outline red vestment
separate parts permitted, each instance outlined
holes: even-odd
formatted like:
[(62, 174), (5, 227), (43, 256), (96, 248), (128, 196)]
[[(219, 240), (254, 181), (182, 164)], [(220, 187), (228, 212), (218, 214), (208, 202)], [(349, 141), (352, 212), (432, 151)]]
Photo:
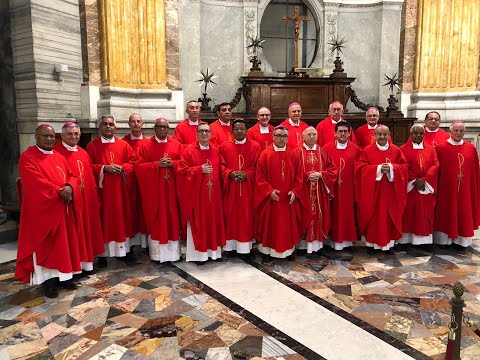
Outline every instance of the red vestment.
[(210, 143), (218, 147), (225, 142), (233, 139), (233, 135), (231, 123), (228, 124), (230, 125), (222, 125), (220, 121), (221, 120), (217, 120), (211, 124), (210, 125), (211, 135), (210, 139)]
[(260, 126), (258, 122), (255, 125), (248, 129), (247, 138), (248, 138), (257, 142), (260, 146), (262, 151), (268, 148), (269, 145), (273, 143), (273, 134), (274, 128), (272, 125), (268, 125), (269, 131), (269, 133), (262, 134), (260, 131)]
[[(306, 238), (307, 242), (320, 241), (322, 242), (327, 239), (330, 229), (332, 221), (331, 216), (331, 199), (334, 195), (334, 184), (337, 178), (337, 170), (330, 155), (323, 149), (317, 145), (316, 150), (308, 150), (303, 146), (294, 149), (299, 155), (301, 159), (304, 185), (310, 201), (310, 222), (307, 230), (307, 234)], [(320, 172), (323, 177), (318, 181), (309, 181), (308, 178), (311, 172)]]
[(473, 144), (465, 141), (462, 145), (453, 145), (448, 142), (438, 144), (435, 148), (440, 166), (438, 177), (438, 184), (437, 201), (435, 211), (434, 230), (447, 234), (449, 238), (456, 239), (459, 237), (474, 237), (474, 230), (478, 228), (480, 224), (480, 184), (479, 159), (476, 149)]
[[(402, 235), (402, 219), (406, 201), (406, 196), (408, 169), (407, 161), (398, 147), (391, 144), (386, 151), (381, 151), (375, 143), (366, 147), (355, 164), (355, 193), (357, 204), (358, 225), (360, 233), (365, 236), (367, 242), (382, 248), (393, 246), (392, 241), (400, 239)], [(393, 170), (393, 182), (389, 181), (384, 173), (379, 181), (376, 180), (378, 164), (391, 163)]]
[[(143, 210), (142, 202), (142, 198), (137, 180), (135, 174), (132, 177), (134, 183), (130, 186), (134, 190), (130, 192), (131, 203), (133, 204), (133, 219), (134, 217), (133, 230), (134, 234), (146, 234), (147, 232), (145, 220), (145, 216)], [(135, 154), (137, 154), (138, 149), (149, 141), (146, 137), (142, 135), (142, 139), (138, 139), (132, 140), (131, 134), (127, 134), (121, 139), (128, 143), (132, 148)]]
[[(255, 167), (261, 152), (260, 145), (252, 140), (247, 139), (245, 144), (237, 144), (233, 141), (224, 142), (220, 147), (220, 154), (224, 161), (222, 169), (223, 189), (223, 203), (226, 239), (242, 242), (249, 242), (253, 240), (254, 236), (253, 194), (255, 185)], [(245, 171), (247, 179), (243, 182), (236, 182), (228, 177), (232, 171)]]
[[(369, 129), (368, 124), (365, 124), (361, 126), (355, 131), (355, 137), (356, 143), (360, 148), (364, 148), (368, 145), (373, 144), (376, 142), (374, 135), (375, 129)], [(392, 141), (390, 136), (388, 137), (388, 142), (392, 145)]]
[[(182, 178), (182, 187), (178, 187), (178, 192), (180, 203), (182, 227), (185, 228), (188, 220), (190, 222), (195, 250), (204, 253), (209, 250), (213, 251), (217, 251), (218, 247), (226, 245), (224, 225), (221, 186), (221, 161), (219, 151), (215, 146), (210, 146), (209, 149), (201, 150), (198, 141), (185, 148), (179, 164), (178, 173)], [(202, 173), (202, 164), (209, 163), (213, 167), (213, 171), (210, 175)]]
[[(262, 152), (257, 163), (254, 196), (254, 208), (256, 223), (255, 237), (263, 247), (271, 249), (278, 253), (282, 253), (293, 250), (305, 232), (309, 223), (309, 201), (304, 189), (302, 165), (298, 153), (288, 149), (284, 151), (275, 151), (272, 144), (266, 150)], [(275, 189), (280, 191), (280, 201), (272, 201), (270, 195)], [(290, 205), (288, 191), (293, 191), (296, 196), (295, 201)]]
[(185, 119), (176, 126), (174, 131), (173, 138), (177, 140), (182, 144), (187, 145), (194, 143), (196, 140), (196, 134), (197, 126), (199, 125), (190, 125), (189, 123), (189, 119)]
[(407, 193), (407, 201), (403, 218), (403, 233), (410, 233), (419, 236), (427, 236), (432, 234), (433, 228), (435, 201), (437, 190), (437, 178), (439, 165), (435, 149), (431, 146), (424, 144), (424, 149), (414, 149), (412, 141), (410, 140), (400, 147), (408, 163), (408, 182), (418, 179), (424, 179), (433, 189), (435, 193), (421, 194), (417, 188), (413, 187), (413, 189)]
[(51, 154), (44, 154), (35, 146), (31, 146), (21, 154), (19, 161), (19, 169), (23, 192), (22, 201), (15, 278), (25, 283), (29, 283), (31, 275), (34, 271), (33, 252), (36, 257), (36, 264), (48, 269), (54, 269), (64, 273), (81, 272), (80, 257), (77, 236), (74, 202), (66, 204), (60, 195), (60, 189), (69, 183), (75, 191), (77, 184), (77, 180), (69, 170), (67, 160), (61, 155), (55, 152)]
[(134, 152), (128, 143), (116, 137), (114, 143), (102, 143), (102, 137), (99, 137), (87, 144), (87, 151), (92, 160), (94, 174), (98, 184), (100, 173), (105, 165), (117, 164), (122, 166), (125, 171), (126, 179), (121, 174), (103, 173), (103, 186), (99, 188), (101, 207), (101, 215), (104, 243), (114, 242), (123, 243), (129, 238), (135, 236), (133, 225), (133, 208), (130, 196), (134, 184), (133, 175), (133, 170), (136, 159)]
[(425, 127), (425, 132), (423, 140), (423, 143), (427, 145), (433, 146), (434, 148), (439, 144), (443, 143), (450, 138), (450, 134), (439, 127), (437, 132), (429, 132)]
[[(181, 153), (182, 147), (178, 141), (168, 136), (166, 143), (158, 143), (154, 135), (143, 146), (139, 148), (137, 154), (139, 159), (136, 169), (136, 173), (140, 187), (140, 191), (147, 228), (147, 231), (152, 240), (159, 242), (161, 244), (166, 244), (170, 241), (180, 239), (180, 222), (176, 184), (176, 172)], [(165, 157), (169, 157), (173, 163), (173, 168), (160, 168), (158, 165), (159, 160)]]
[[(318, 135), (318, 143), (321, 147), (335, 140), (335, 123), (332, 122), (332, 118), (328, 115), (324, 120), (319, 122), (316, 128)], [(350, 131), (350, 134), (348, 140), (354, 143), (356, 143), (355, 135), (353, 131)], [(340, 119), (339, 121), (345, 121)]]
[[(294, 126), (290, 124), (289, 118), (288, 117), (285, 121), (280, 124), (280, 126), (284, 126), (288, 129), (289, 135), (287, 145), (288, 148), (292, 149), (297, 146), (301, 146), (303, 143), (303, 132), (306, 128), (310, 127), (306, 123), (300, 120), (298, 126)], [(273, 133), (272, 135), (272, 140), (273, 138)]]
[(330, 238), (334, 243), (352, 242), (356, 240), (358, 236), (357, 231), (355, 209), (354, 182), (354, 163), (361, 154), (361, 150), (355, 143), (348, 141), (346, 149), (337, 149), (336, 141), (326, 144), (323, 149), (330, 154), (337, 169), (338, 173), (338, 177), (334, 187), (334, 197), (332, 207), (332, 228)]
[(104, 244), (100, 219), (100, 204), (97, 187), (93, 173), (91, 160), (87, 152), (83, 149), (77, 146), (77, 151), (70, 151), (64, 146), (62, 142), (57, 142), (53, 150), (64, 156), (67, 160), (70, 170), (74, 176), (78, 178), (79, 184), (78, 190), (73, 196), (77, 196), (75, 203), (78, 230), (79, 245), (85, 243), (85, 248), (86, 260), (81, 261), (93, 262), (94, 257), (104, 252)]

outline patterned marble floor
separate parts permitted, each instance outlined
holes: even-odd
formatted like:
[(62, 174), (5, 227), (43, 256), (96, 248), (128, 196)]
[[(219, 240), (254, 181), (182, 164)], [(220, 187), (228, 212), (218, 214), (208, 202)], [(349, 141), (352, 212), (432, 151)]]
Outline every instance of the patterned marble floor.
[(275, 338), (286, 339), (278, 331), (260, 322), (261, 329), (207, 294), (194, 284), (181, 277), (182, 271), (172, 266), (160, 266), (152, 263), (145, 257), (141, 257), (142, 264), (127, 269), (121, 262), (112, 263), (108, 269), (81, 281), (81, 286), (75, 291), (62, 291), (58, 299), (48, 299), (42, 296), (38, 287), (29, 288), (13, 280), (14, 263), (0, 265), (0, 359), (53, 359), (57, 360), (78, 359), (153, 359), (170, 360), (185, 359), (198, 360), (259, 359), (297, 360), (306, 359)]
[[(445, 355), (451, 310), (452, 286), (459, 280), (465, 287), (464, 299), (465, 305), (464, 312), (475, 322), (480, 321), (480, 252), (473, 248), (466, 251), (434, 248), (433, 253), (412, 247), (410, 250), (390, 256), (378, 252), (375, 256), (366, 254), (365, 248), (357, 248), (353, 254), (346, 252), (336, 253), (332, 251), (326, 252), (330, 259), (323, 257), (308, 259), (298, 255), (295, 262), (277, 261), (270, 265), (264, 266), (259, 257), (250, 263), (286, 285), (304, 293), (333, 311), (339, 312), (363, 328), (371, 326), (434, 359), (444, 359)], [(464, 323), (462, 328), (461, 355), (463, 360), (480, 358), (480, 338)], [(341, 255), (339, 260), (330, 260), (336, 255)]]

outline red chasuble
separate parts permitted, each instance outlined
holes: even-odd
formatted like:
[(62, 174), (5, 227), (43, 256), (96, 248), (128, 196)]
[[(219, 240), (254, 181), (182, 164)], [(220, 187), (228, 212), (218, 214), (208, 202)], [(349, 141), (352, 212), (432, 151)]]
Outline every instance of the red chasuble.
[[(209, 250), (216, 251), (219, 246), (225, 246), (226, 242), (224, 225), (221, 184), (221, 161), (218, 148), (212, 146), (207, 150), (201, 150), (198, 141), (185, 148), (179, 164), (178, 173), (182, 178), (182, 186), (178, 186), (178, 192), (180, 203), (182, 227), (185, 228), (188, 220), (190, 222), (195, 250), (202, 252)], [(206, 163), (210, 163), (214, 171), (210, 174), (203, 174), (201, 166)]]
[[(334, 195), (334, 184), (337, 178), (337, 170), (330, 155), (323, 149), (317, 145), (317, 150), (307, 150), (304, 146), (294, 149), (300, 156), (302, 167), (304, 185), (310, 201), (310, 216), (311, 220), (308, 227), (306, 241), (310, 242), (317, 240), (322, 242), (327, 239), (330, 229), (332, 221), (331, 216), (331, 199)], [(313, 172), (320, 172), (322, 175), (322, 179), (318, 181), (308, 181), (308, 175)]]
[(439, 165), (435, 149), (431, 146), (424, 144), (424, 149), (414, 149), (412, 141), (410, 140), (400, 147), (408, 163), (408, 182), (418, 179), (424, 179), (433, 189), (435, 193), (425, 194), (419, 193), (418, 189), (414, 187), (411, 191), (407, 193), (407, 202), (403, 218), (403, 233), (410, 233), (419, 236), (427, 236), (432, 234), (433, 228), (435, 201), (437, 190), (437, 178)]
[[(139, 148), (138, 153), (139, 160), (136, 169), (136, 173), (140, 187), (144, 213), (148, 232), (153, 240), (157, 241), (161, 244), (168, 244), (168, 240), (178, 240), (180, 232), (180, 221), (176, 185), (176, 172), (181, 153), (182, 146), (178, 141), (168, 136), (166, 143), (158, 143), (154, 135), (145, 143), (145, 145)], [(159, 168), (158, 161), (166, 156), (172, 159), (173, 168)]]
[[(368, 145), (373, 144), (376, 142), (374, 135), (374, 133), (375, 129), (370, 129), (368, 128), (368, 124), (364, 124), (355, 131), (355, 137), (356, 143), (360, 148), (364, 148)], [(388, 142), (392, 145), (392, 141), (390, 136), (388, 137)]]
[(449, 133), (439, 128), (437, 132), (429, 132), (425, 127), (425, 133), (423, 141), (424, 144), (429, 145), (435, 147), (440, 144), (446, 142), (450, 137)]
[[(130, 192), (131, 203), (132, 203), (134, 207), (133, 212), (134, 219), (133, 228), (134, 234), (140, 233), (141, 234), (146, 234), (147, 232), (145, 220), (145, 216), (143, 210), (142, 203), (139, 186), (137, 181), (136, 176), (132, 176), (134, 184), (132, 184), (133, 191)], [(148, 143), (148, 139), (142, 135), (142, 139), (138, 139), (132, 140), (131, 134), (127, 134), (121, 139), (128, 143), (132, 148), (135, 154), (137, 154), (138, 149), (145, 144)]]
[[(355, 165), (355, 193), (358, 209), (358, 224), (360, 233), (365, 236), (367, 242), (385, 248), (391, 241), (400, 239), (402, 235), (402, 219), (406, 201), (407, 178), (408, 174), (407, 161), (398, 147), (391, 144), (386, 151), (381, 151), (376, 144), (366, 146)], [(378, 165), (386, 162), (393, 165), (394, 181), (390, 182), (384, 173), (380, 181), (376, 181)]]
[[(322, 121), (320, 121), (316, 128), (318, 135), (318, 143), (321, 147), (335, 140), (335, 125), (332, 121), (332, 118), (328, 116)], [(348, 140), (354, 143), (356, 143), (355, 133), (351, 130)], [(343, 121), (342, 119), (339, 121)]]
[[(222, 169), (223, 191), (223, 201), (226, 239), (242, 242), (249, 242), (253, 240), (254, 236), (253, 194), (255, 183), (255, 167), (261, 152), (260, 145), (253, 141), (247, 139), (245, 144), (236, 144), (232, 141), (225, 142), (220, 147), (220, 154), (224, 161)], [(227, 176), (233, 171), (245, 171), (248, 179), (244, 182), (238, 183)]]
[(257, 142), (260, 146), (262, 151), (268, 148), (269, 145), (273, 143), (273, 134), (274, 128), (272, 125), (268, 125), (269, 131), (269, 133), (264, 134), (260, 133), (260, 126), (258, 122), (255, 125), (248, 129), (247, 138), (248, 138)]
[(62, 142), (57, 142), (53, 150), (64, 156), (67, 160), (70, 170), (74, 176), (78, 178), (79, 184), (78, 190), (74, 195), (78, 230), (79, 245), (85, 244), (85, 256), (81, 261), (94, 262), (94, 257), (104, 252), (104, 244), (100, 219), (100, 204), (97, 187), (93, 173), (91, 160), (87, 152), (78, 146), (76, 151), (70, 151), (64, 146)]
[(437, 201), (435, 211), (434, 230), (447, 234), (449, 238), (454, 239), (461, 237), (474, 237), (474, 230), (478, 228), (480, 224), (480, 183), (479, 160), (476, 149), (473, 144), (465, 141), (462, 145), (453, 145), (447, 142), (437, 145), (436, 150), (440, 166), (439, 171)]
[(102, 169), (104, 165), (117, 164), (122, 166), (126, 173), (126, 179), (120, 174), (117, 175), (105, 172), (103, 180), (103, 187), (99, 189), (101, 208), (101, 214), (104, 242), (107, 243), (112, 241), (119, 242), (125, 242), (127, 238), (133, 237), (135, 233), (132, 225), (134, 220), (133, 215), (133, 208), (129, 194), (133, 191), (132, 186), (135, 185), (133, 178), (133, 168), (136, 158), (132, 149), (126, 142), (116, 137), (114, 143), (102, 143), (100, 136), (87, 144), (87, 151), (92, 160), (94, 173), (97, 183)]
[[(292, 126), (289, 121), (289, 117), (287, 119), (279, 125), (284, 126), (288, 129), (289, 135), (287, 146), (288, 148), (292, 149), (297, 146), (301, 146), (303, 143), (303, 138), (302, 136), (303, 132), (308, 126), (306, 123), (300, 120), (299, 122), (299, 126)], [(272, 135), (272, 140), (273, 138), (273, 133)]]
[(196, 135), (197, 125), (191, 125), (190, 126), (188, 118), (176, 125), (174, 132), (173, 138), (177, 140), (182, 144), (188, 145), (194, 143), (196, 140)]
[(332, 207), (332, 212), (333, 216), (332, 221), (332, 225), (330, 237), (333, 242), (340, 243), (347, 241), (352, 242), (356, 240), (358, 236), (357, 231), (355, 210), (354, 183), (354, 163), (361, 154), (361, 149), (354, 143), (348, 141), (346, 149), (338, 149), (335, 141), (324, 146), (324, 150), (331, 155), (338, 172), (338, 177), (334, 187), (334, 197)]
[(231, 123), (228, 125), (222, 125), (219, 120), (217, 120), (211, 124), (210, 125), (211, 134), (210, 143), (218, 147), (225, 142), (233, 139), (233, 135), (232, 130)]
[(44, 154), (34, 145), (21, 154), (19, 161), (19, 169), (23, 191), (15, 278), (25, 283), (30, 283), (30, 277), (34, 270), (33, 253), (36, 253), (36, 263), (44, 268), (57, 270), (63, 273), (81, 272), (79, 250), (77, 240), (74, 202), (66, 204), (60, 195), (60, 190), (67, 182), (75, 189), (78, 181), (70, 173), (66, 158), (55, 152), (51, 154)]
[[(309, 201), (304, 189), (303, 178), (303, 171), (300, 158), (297, 153), (290, 150), (276, 152), (271, 144), (260, 156), (256, 170), (256, 186), (254, 192), (254, 208), (256, 221), (256, 240), (261, 242), (263, 247), (268, 247), (280, 253), (290, 250), (299, 243), (300, 238), (304, 235), (309, 223)], [(270, 195), (274, 189), (280, 190), (279, 201), (271, 200)], [(297, 195), (294, 203), (290, 206), (288, 192), (292, 191)]]

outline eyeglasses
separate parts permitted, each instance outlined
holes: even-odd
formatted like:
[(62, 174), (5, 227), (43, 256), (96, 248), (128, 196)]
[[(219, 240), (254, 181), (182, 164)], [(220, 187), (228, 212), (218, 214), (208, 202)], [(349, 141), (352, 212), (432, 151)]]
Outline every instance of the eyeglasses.
[(267, 117), (271, 116), (271, 114), (259, 114), (260, 117)]
[(207, 134), (210, 133), (210, 130), (206, 129), (200, 129), (196, 131), (199, 133)]
[(288, 139), (288, 135), (284, 135), (277, 134), (273, 135), (273, 136), (279, 139)]
[(337, 130), (338, 133), (345, 134), (349, 132), (349, 130)]
[(55, 137), (55, 135), (45, 134), (37, 134), (35, 135), (40, 136), (44, 138), (45, 139), (54, 139)]
[(169, 126), (165, 125), (154, 125), (154, 127), (159, 129), (164, 130), (169, 128)]

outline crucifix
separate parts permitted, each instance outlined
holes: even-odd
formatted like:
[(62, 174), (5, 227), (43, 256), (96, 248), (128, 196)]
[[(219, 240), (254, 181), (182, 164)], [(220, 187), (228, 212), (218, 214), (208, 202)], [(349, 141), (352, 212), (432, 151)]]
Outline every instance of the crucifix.
[(293, 21), (295, 26), (294, 47), (294, 67), (297, 68), (298, 66), (298, 48), (300, 29), (300, 23), (303, 21), (310, 21), (310, 18), (307, 16), (299, 16), (299, 7), (295, 5), (294, 10), (294, 16), (283, 16), (282, 20), (291, 21)]

